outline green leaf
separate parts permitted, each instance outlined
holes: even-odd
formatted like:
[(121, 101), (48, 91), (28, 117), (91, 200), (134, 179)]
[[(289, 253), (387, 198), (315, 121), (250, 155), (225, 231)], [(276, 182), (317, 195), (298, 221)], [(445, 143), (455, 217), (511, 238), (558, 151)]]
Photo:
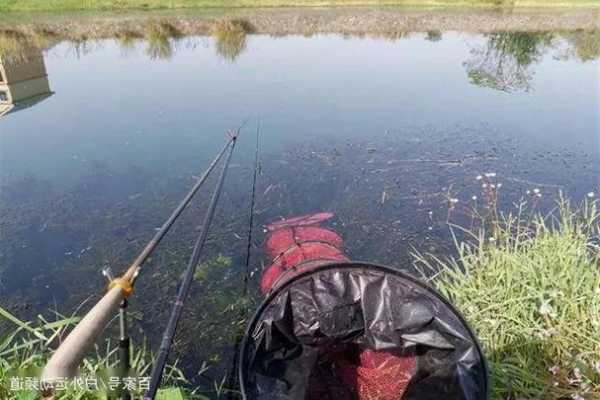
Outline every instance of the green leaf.
[(23, 322), (0, 306), (0, 316), (1, 316), (12, 322), (21, 328), (31, 333), (40, 339), (46, 341), (48, 338), (43, 335), (37, 330), (33, 328), (27, 323)]
[(158, 391), (156, 398), (156, 400), (185, 400), (185, 397), (182, 390), (179, 388), (172, 387), (174, 388), (165, 388)]

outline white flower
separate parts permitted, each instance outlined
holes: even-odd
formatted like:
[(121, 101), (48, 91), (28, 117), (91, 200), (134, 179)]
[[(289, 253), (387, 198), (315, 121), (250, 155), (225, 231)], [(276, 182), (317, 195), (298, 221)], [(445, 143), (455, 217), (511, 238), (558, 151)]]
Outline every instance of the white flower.
[(481, 180), (483, 178), (482, 175), (478, 175), (476, 178), (476, 180)]
[(460, 201), (456, 198), (450, 198), (450, 203), (455, 204), (459, 202)]
[(493, 329), (497, 327), (500, 323), (500, 321), (496, 319), (484, 319), (485, 322)]
[(588, 193), (587, 192), (587, 197), (591, 198), (595, 197), (595, 193), (593, 191)]
[(502, 183), (498, 183), (497, 186), (497, 188), (501, 188), (502, 187)]
[(532, 191), (528, 190), (526, 192), (527, 195), (531, 194), (531, 192)]
[(494, 184), (490, 184), (490, 188), (495, 189), (496, 187), (496, 185)]
[(543, 300), (538, 311), (541, 315), (546, 315), (552, 318), (556, 316), (556, 312), (555, 311), (551, 304), (551, 300)]
[(534, 334), (536, 337), (542, 340), (546, 340), (550, 338), (552, 335), (551, 331), (547, 330), (539, 330), (534, 333)]
[(575, 385), (579, 385), (581, 382), (581, 380), (576, 378), (568, 378), (567, 381), (569, 384), (575, 386)]
[(540, 189), (539, 188), (535, 188), (533, 191), (533, 193), (537, 195), (538, 194), (540, 193)]
[(482, 183), (482, 188), (487, 188), (487, 184), (485, 182), (483, 185)]
[(477, 196), (473, 195), (475, 196), (472, 196), (472, 200), (475, 201), (477, 200)]
[(484, 175), (489, 178), (491, 178), (496, 177), (496, 173), (494, 172), (488, 172), (490, 173), (485, 173)]

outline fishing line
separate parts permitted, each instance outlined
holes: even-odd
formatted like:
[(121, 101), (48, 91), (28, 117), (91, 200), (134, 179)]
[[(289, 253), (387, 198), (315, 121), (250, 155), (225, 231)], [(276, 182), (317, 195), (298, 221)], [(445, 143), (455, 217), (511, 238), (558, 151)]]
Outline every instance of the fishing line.
[[(257, 177), (260, 170), (259, 155), (260, 117), (257, 121), (254, 168), (252, 185), (250, 199), (248, 236), (245, 266), (245, 274), (243, 284), (242, 296), (248, 296), (248, 286), (250, 270), (250, 264), (252, 244), (252, 233), (254, 217), (255, 200)], [(238, 386), (236, 367), (238, 363), (238, 359), (239, 349), (242, 338), (241, 336), (236, 336), (234, 342), (233, 356), (231, 372), (228, 375), (227, 381), (230, 388)], [(244, 302), (239, 311), (239, 318), (246, 319), (248, 312), (248, 304)], [(233, 399), (235, 398), (231, 392), (227, 399)]]
[(146, 246), (130, 266), (123, 277), (130, 280), (132, 286), (139, 273), (140, 268), (164, 237), (174, 223), (206, 180), (211, 172), (220, 160), (230, 145), (235, 142), (235, 137), (230, 137), (217, 156), (213, 160), (209, 166), (169, 217), (163, 224)]
[(171, 215), (160, 228), (124, 274), (123, 278), (128, 279), (133, 286), (141, 266), (147, 259), (169, 230), (173, 224), (192, 199), (196, 193), (204, 183), (214, 168), (221, 159), (227, 149), (235, 140), (240, 131), (246, 124), (249, 119), (249, 115), (234, 132), (229, 132), (229, 139), (207, 169), (188, 193)]
[(260, 117), (257, 122), (256, 135), (256, 143), (255, 152), (254, 169), (252, 185), (251, 196), (251, 200), (249, 214), (249, 221), (248, 236), (246, 258), (245, 266), (246, 268), (246, 273), (244, 279), (244, 295), (248, 294), (247, 293), (247, 289), (250, 271), (250, 262), (252, 242), (252, 236), (254, 216), (255, 198), (257, 177), (259, 169), (259, 145), (260, 123)]
[(185, 272), (184, 278), (178, 291), (177, 296), (172, 309), (169, 320), (163, 334), (163, 338), (150, 379), (149, 388), (144, 395), (143, 400), (153, 400), (158, 389), (167, 360), (177, 327), (190, 286), (194, 274), (202, 252), (221, 192), (232, 155), (235, 148), (236, 141), (239, 130), (235, 133), (231, 133), (232, 143), (216, 187), (212, 195), (203, 223), (201, 231), (196, 242), (191, 256)]

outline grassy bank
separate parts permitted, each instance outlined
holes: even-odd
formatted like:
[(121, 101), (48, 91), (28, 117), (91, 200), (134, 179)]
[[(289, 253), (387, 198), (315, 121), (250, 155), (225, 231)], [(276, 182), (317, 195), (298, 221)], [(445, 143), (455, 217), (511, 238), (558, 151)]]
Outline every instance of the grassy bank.
[[(67, 330), (80, 320), (76, 316), (66, 317), (57, 313), (50, 321), (39, 315), (36, 321), (24, 322), (0, 306), (0, 326), (2, 334), (0, 338), (0, 400), (36, 400), (41, 398), (38, 388), (40, 372), (52, 354), (52, 350), (66, 335)], [(104, 347), (98, 347), (85, 358), (79, 369), (80, 378), (63, 384), (56, 394), (55, 400), (106, 400), (110, 383), (109, 376), (116, 376), (118, 346), (116, 342), (107, 341)], [(181, 400), (185, 399), (206, 400), (206, 397), (177, 387), (179, 385), (189, 387), (189, 383), (175, 364), (167, 366), (163, 380), (167, 384), (157, 393), (157, 400)], [(152, 355), (145, 346), (134, 346), (132, 350), (130, 382), (137, 385), (138, 377), (148, 376), (151, 368)], [(142, 395), (142, 390), (135, 390), (131, 392), (137, 398)], [(138, 386), (143, 389), (144, 384)]]
[(600, 399), (600, 285), (600, 249), (598, 240), (600, 221), (595, 204), (587, 204), (579, 211), (573, 211), (567, 202), (562, 202), (560, 216), (550, 220), (537, 217), (529, 224), (523, 224), (523, 217), (504, 217), (501, 222), (493, 224), (488, 232), (479, 234), (472, 245), (460, 244), (460, 259), (447, 263), (439, 260), (432, 265), (426, 262), (432, 268), (442, 268), (442, 272), (437, 278), (438, 287), (458, 306), (476, 331), (490, 363), (493, 384), (492, 399)]
[(394, 6), (451, 7), (482, 7), (499, 6), (522, 7), (583, 7), (600, 6), (600, 2), (596, 0), (5, 0), (0, 3), (0, 11), (55, 11), (78, 10), (157, 9), (200, 8), (243, 7), (311, 7), (336, 6)]

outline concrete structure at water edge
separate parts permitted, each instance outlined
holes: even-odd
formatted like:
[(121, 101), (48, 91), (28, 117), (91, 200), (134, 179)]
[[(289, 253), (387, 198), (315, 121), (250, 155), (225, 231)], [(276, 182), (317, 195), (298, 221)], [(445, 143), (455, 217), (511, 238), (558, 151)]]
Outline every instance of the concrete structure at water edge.
[(47, 98), (53, 94), (50, 88), (47, 74), (42, 52), (38, 49), (32, 49), (26, 52), (25, 56), (12, 58), (0, 55), (0, 117), (32, 106)]

